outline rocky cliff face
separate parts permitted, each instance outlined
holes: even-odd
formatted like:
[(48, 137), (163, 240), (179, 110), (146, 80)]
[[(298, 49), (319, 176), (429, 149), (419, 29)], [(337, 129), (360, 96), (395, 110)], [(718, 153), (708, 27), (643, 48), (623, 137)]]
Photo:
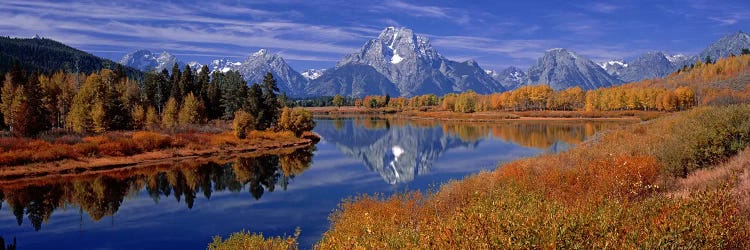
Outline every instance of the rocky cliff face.
[(704, 49), (697, 57), (692, 59), (691, 63), (697, 60), (704, 61), (708, 55), (714, 61), (718, 59), (727, 57), (732, 54), (736, 55), (740, 55), (743, 48), (750, 49), (750, 35), (747, 34), (741, 31), (728, 35), (721, 38)]
[(499, 72), (488, 70), (485, 72), (489, 75), (503, 86), (505, 89), (510, 90), (516, 89), (527, 82), (527, 76), (525, 71), (513, 66), (511, 66)]
[(657, 78), (663, 77), (669, 74), (675, 70), (677, 66), (669, 60), (669, 56), (662, 52), (651, 52), (642, 55), (633, 60), (628, 62), (627, 67), (621, 70), (617, 76), (624, 82), (632, 82), (639, 81), (644, 79)]
[(561, 48), (548, 50), (543, 57), (539, 58), (536, 64), (531, 66), (527, 72), (528, 78), (527, 83), (531, 85), (542, 84), (547, 84), (556, 90), (560, 90), (572, 87), (578, 86), (586, 90), (607, 87), (623, 82), (609, 74), (598, 65), (587, 58), (566, 49)]

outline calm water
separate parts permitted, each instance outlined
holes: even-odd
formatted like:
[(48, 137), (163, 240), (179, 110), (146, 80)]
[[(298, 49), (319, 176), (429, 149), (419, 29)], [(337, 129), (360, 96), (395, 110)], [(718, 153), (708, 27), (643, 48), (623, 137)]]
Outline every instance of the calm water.
[(167, 166), (152, 166), (135, 170), (112, 171), (102, 175), (88, 175), (47, 180), (0, 183), (0, 235), (8, 242), (16, 237), (18, 249), (204, 249), (214, 235), (224, 236), (243, 229), (274, 236), (294, 233), (295, 226), (301, 228), (301, 246), (308, 249), (328, 227), (328, 215), (342, 199), (359, 194), (390, 193), (416, 189), (425, 190), (452, 179), (459, 179), (467, 175), (496, 168), (498, 163), (548, 152), (564, 150), (600, 130), (618, 124), (587, 122), (513, 122), (498, 124), (475, 124), (394, 120), (363, 117), (350, 119), (319, 119), (315, 131), (323, 137), (315, 147), (282, 154), (250, 158), (196, 160)]

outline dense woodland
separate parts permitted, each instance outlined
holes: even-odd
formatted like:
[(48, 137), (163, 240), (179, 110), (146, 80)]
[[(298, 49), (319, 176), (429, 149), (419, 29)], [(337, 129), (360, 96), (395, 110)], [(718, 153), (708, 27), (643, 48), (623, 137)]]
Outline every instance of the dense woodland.
[(40, 72), (44, 74), (51, 74), (58, 71), (89, 74), (107, 68), (117, 71), (121, 71), (131, 79), (141, 79), (143, 73), (136, 69), (123, 66), (108, 59), (101, 58), (50, 39), (40, 38), (31, 38), (33, 39), (20, 38), (0, 37), (0, 77), (11, 70), (14, 64), (18, 64), (21, 68), (27, 72)]
[(242, 131), (249, 129), (260, 130), (284, 128), (310, 127), (311, 117), (299, 111), (286, 111), (287, 123), (301, 115), (308, 124), (276, 124), (284, 111), (282, 107), (286, 101), (284, 95), (279, 95), (276, 81), (269, 72), (261, 83), (248, 86), (239, 72), (213, 72), (210, 76), (207, 66), (195, 71), (187, 66), (181, 71), (176, 63), (171, 71), (148, 72), (141, 83), (126, 77), (123, 71), (106, 69), (86, 75), (58, 71), (52, 74), (26, 73), (19, 65), (15, 65), (5, 76), (2, 88), (0, 110), (3, 116), (3, 122), (14, 135), (31, 136), (50, 130), (62, 130), (80, 133), (100, 133), (116, 130), (164, 129), (169, 130), (181, 129), (218, 119), (234, 119), (236, 113), (242, 112), (245, 123)]

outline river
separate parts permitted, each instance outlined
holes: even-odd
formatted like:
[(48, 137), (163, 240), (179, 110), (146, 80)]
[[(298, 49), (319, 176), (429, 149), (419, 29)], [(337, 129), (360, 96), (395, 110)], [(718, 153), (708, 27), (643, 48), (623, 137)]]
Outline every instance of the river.
[(362, 116), (343, 119), (316, 119), (317, 125), (314, 131), (323, 138), (316, 146), (273, 155), (246, 158), (197, 160), (169, 165), (114, 171), (101, 174), (8, 183), (0, 183), (0, 235), (7, 244), (15, 239), (20, 249), (204, 249), (214, 235), (226, 236), (242, 229), (270, 236), (292, 235), (297, 227), (301, 228), (300, 245), (303, 249), (310, 248), (329, 226), (328, 217), (342, 200), (361, 194), (391, 194), (398, 192), (436, 188), (439, 184), (479, 172), (493, 170), (501, 163), (524, 157), (563, 151), (604, 129), (622, 123), (583, 121), (513, 121), (497, 123), (467, 123), (405, 120)]

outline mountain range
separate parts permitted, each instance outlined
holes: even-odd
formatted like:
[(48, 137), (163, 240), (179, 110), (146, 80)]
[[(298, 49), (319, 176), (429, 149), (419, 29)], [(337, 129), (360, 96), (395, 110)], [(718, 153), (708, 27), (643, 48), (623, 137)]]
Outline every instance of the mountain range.
[[(658, 51), (651, 52), (626, 60), (613, 60), (597, 64), (588, 58), (568, 49), (550, 49), (525, 71), (513, 66), (499, 71), (482, 69), (476, 61), (453, 61), (440, 54), (431, 44), (429, 38), (404, 27), (387, 27), (375, 38), (367, 42), (358, 50), (343, 57), (332, 69), (310, 69), (300, 73), (289, 66), (281, 56), (262, 49), (252, 53), (242, 61), (234, 61), (228, 58), (216, 59), (207, 64), (212, 71), (239, 71), (249, 84), (260, 82), (265, 72), (272, 72), (279, 83), (280, 90), (293, 97), (329, 96), (339, 94), (354, 97), (370, 95), (412, 96), (426, 94), (443, 95), (471, 90), (483, 94), (510, 90), (527, 85), (548, 84), (556, 90), (576, 86), (586, 89), (595, 89), (650, 78), (662, 77), (682, 67), (710, 57), (714, 60), (732, 55), (739, 55), (743, 48), (750, 48), (750, 36), (742, 31), (720, 38), (695, 56), (673, 55)], [(72, 53), (64, 60), (46, 60), (48, 64), (65, 61), (55, 68), (71, 68), (70, 58), (79, 58), (79, 64), (85, 64), (86, 69), (96, 69), (115, 63), (74, 49), (49, 39), (35, 38), (29, 39), (3, 38), (0, 42), (1, 53), (0, 67), (10, 65), (10, 60), (25, 61), (46, 61), (39, 58), (28, 58), (23, 48), (40, 44), (51, 48), (64, 47)], [(129, 68), (143, 71), (170, 69), (176, 62), (182, 69), (187, 64), (197, 71), (202, 65), (196, 62), (185, 63), (166, 51), (156, 54), (146, 50), (138, 50), (124, 56), (119, 62)], [(41, 69), (49, 70), (53, 65)]]

